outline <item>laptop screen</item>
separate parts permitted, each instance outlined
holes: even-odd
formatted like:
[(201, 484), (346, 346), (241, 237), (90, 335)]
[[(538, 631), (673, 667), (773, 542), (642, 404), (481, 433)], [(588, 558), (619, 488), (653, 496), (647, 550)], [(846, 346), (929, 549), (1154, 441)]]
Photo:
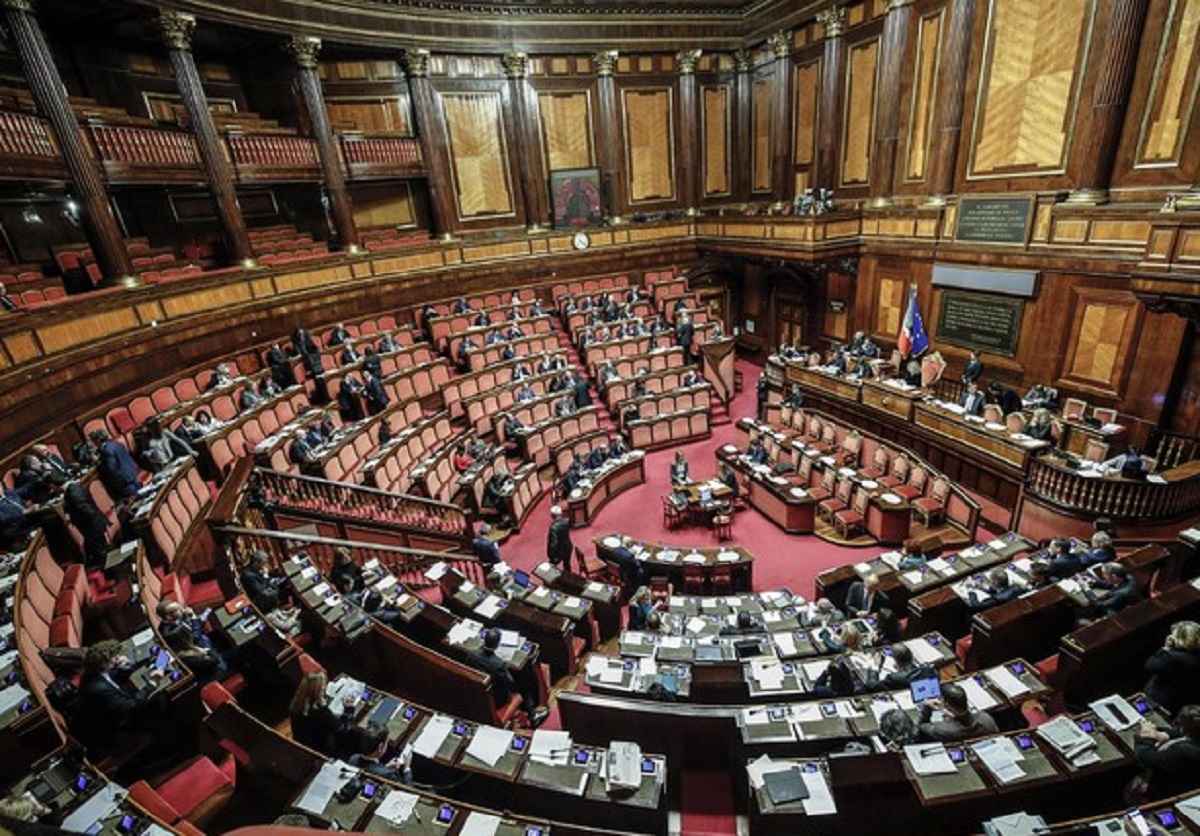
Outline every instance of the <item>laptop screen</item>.
[(514, 570), (513, 577), (514, 583), (523, 588), (527, 588), (530, 583), (530, 577), (527, 572), (520, 570)]
[(920, 703), (940, 697), (941, 692), (939, 677), (935, 676), (924, 677), (914, 680), (910, 684), (911, 692), (914, 702)]

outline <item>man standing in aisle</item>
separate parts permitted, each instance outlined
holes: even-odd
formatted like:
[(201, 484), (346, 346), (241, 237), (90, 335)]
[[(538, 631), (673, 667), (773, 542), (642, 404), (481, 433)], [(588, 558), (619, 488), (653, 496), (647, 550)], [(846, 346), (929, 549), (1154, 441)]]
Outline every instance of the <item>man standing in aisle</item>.
[(550, 562), (557, 567), (569, 570), (569, 563), (573, 550), (573, 544), (570, 537), (570, 523), (564, 516), (561, 506), (555, 505), (550, 510), (552, 521), (548, 531), (547, 556)]

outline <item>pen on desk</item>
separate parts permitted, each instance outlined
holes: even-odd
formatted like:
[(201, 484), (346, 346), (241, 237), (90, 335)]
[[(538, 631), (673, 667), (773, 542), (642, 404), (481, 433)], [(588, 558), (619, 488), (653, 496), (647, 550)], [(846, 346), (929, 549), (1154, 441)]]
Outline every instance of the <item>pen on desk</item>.
[(918, 750), (918, 755), (925, 757), (936, 754), (942, 751), (942, 747), (938, 746), (926, 747)]

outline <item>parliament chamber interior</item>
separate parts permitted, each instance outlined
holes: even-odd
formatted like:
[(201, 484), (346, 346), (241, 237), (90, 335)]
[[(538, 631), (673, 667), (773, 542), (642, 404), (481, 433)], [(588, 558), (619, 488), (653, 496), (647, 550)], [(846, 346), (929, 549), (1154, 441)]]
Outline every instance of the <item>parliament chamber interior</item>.
[(321, 830), (437, 836), (841, 836), (1200, 835), (1200, 0), (0, 0), (0, 829), (18, 833), (275, 835)]

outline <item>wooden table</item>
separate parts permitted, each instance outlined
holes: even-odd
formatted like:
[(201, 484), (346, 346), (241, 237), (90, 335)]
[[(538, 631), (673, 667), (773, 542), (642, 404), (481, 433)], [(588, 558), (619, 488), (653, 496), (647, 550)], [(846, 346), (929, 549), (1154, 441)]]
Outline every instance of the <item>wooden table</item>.
[[(639, 543), (635, 542), (630, 548), (641, 563), (645, 572), (650, 576), (666, 575), (677, 588), (683, 589), (684, 569), (689, 566), (698, 567), (703, 573), (707, 585), (710, 581), (714, 568), (721, 566), (730, 567), (733, 591), (750, 591), (753, 587), (752, 576), (753, 556), (745, 549), (737, 546), (705, 548), (672, 547), (654, 543)], [(611, 559), (611, 551), (621, 545), (621, 536), (616, 534), (595, 538), (593, 542), (598, 556), (606, 560)]]

